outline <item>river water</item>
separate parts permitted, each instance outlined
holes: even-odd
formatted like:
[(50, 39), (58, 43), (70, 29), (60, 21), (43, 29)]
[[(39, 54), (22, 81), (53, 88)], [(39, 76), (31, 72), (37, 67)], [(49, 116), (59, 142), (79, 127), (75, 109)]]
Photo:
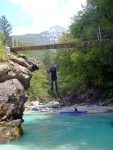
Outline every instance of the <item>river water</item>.
[(0, 150), (113, 150), (113, 114), (107, 113), (109, 114), (88, 114), (74, 115), (70, 115), (54, 113), (41, 113), (37, 112), (25, 111), (24, 119), (25, 121), (22, 125), (25, 134), (19, 138), (0, 145)]

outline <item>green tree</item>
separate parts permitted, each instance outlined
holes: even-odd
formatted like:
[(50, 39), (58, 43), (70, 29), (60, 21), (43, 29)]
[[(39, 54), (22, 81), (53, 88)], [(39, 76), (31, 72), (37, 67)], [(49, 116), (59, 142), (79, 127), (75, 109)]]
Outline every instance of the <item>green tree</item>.
[(32, 100), (38, 98), (44, 98), (49, 97), (48, 92), (49, 86), (47, 84), (48, 80), (47, 82), (47, 74), (45, 68), (45, 66), (42, 66), (42, 68), (40, 68), (40, 70), (33, 72), (33, 74), (32, 78), (30, 82), (30, 86), (27, 91), (29, 93), (31, 101)]
[[(88, 47), (68, 49), (59, 49), (57, 52), (57, 58), (60, 62), (59, 75), (62, 74), (59, 77), (61, 84), (61, 90), (63, 94), (66, 94), (71, 95), (92, 87), (96, 88), (100, 92), (100, 96), (104, 98), (112, 98), (113, 88), (113, 79), (112, 75), (113, 69), (112, 68), (113, 57), (112, 53), (113, 49), (113, 45), (112, 44), (108, 45), (102, 45), (99, 47)], [(112, 36), (113, 26), (113, 19), (112, 21), (113, 13), (113, 9), (112, 7), (113, 1), (109, 0), (108, 1), (104, 0), (87, 0), (87, 4), (84, 8), (83, 6), (83, 11), (79, 11), (78, 15), (74, 16), (72, 24), (70, 26), (70, 34), (64, 35), (61, 40), (64, 42), (69, 40), (70, 41), (74, 39), (75, 40), (92, 40), (97, 39), (98, 28), (99, 29), (100, 27), (102, 34), (102, 38), (108, 38)]]
[(108, 38), (110, 32), (108, 32), (113, 30), (113, 21), (112, 19), (113, 15), (113, 11), (112, 4), (113, 6), (113, 1), (109, 0), (95, 0), (97, 1), (91, 0), (87, 0), (87, 2), (86, 6), (83, 7), (83, 11), (79, 11), (78, 15), (76, 15), (72, 18), (73, 22), (70, 26), (70, 31), (74, 38), (86, 40), (97, 39), (97, 36), (99, 28), (101, 29), (102, 33), (102, 38)]
[[(76, 50), (73, 48), (60, 48), (62, 49), (58, 49), (57, 52), (56, 61), (58, 61), (60, 66), (59, 65), (58, 72), (58, 78), (59, 90), (62, 96), (67, 95), (72, 95), (70, 94), (75, 93), (75, 92), (76, 88), (75, 90), (74, 86), (72, 86), (73, 78), (73, 74), (75, 71), (76, 70), (74, 66), (74, 63), (72, 63), (71, 58), (72, 53)], [(70, 34), (65, 34), (61, 37), (60, 42), (64, 43), (67, 42), (72, 42), (74, 40)], [(73, 88), (70, 88), (71, 87)]]
[(4, 37), (4, 45), (12, 46), (11, 45), (11, 39), (10, 35), (12, 32), (12, 27), (8, 20), (7, 20), (5, 16), (1, 16), (0, 21), (0, 34), (1, 32)]
[(4, 45), (3, 44), (4, 38), (2, 34), (0, 32), (0, 47)]
[(8, 60), (8, 58), (4, 49), (4, 45), (3, 44), (4, 38), (2, 34), (0, 32), (0, 62), (4, 62), (4, 61)]
[[(110, 45), (104, 45), (100, 47), (85, 48), (80, 51), (78, 57), (76, 58), (77, 53), (75, 52), (72, 56), (72, 61), (77, 65), (75, 65), (77, 69), (78, 74), (76, 77), (76, 79), (83, 75), (84, 82), (82, 84), (86, 86), (87, 88), (93, 85), (94, 86), (98, 86), (100, 90), (100, 95), (108, 98), (112, 97), (113, 78), (111, 77), (112, 69), (112, 64), (113, 58), (112, 56), (113, 46), (112, 44)], [(113, 29), (113, 21), (112, 19), (113, 15), (113, 11), (112, 4), (113, 6), (113, 1), (109, 0), (108, 1), (104, 0), (97, 0), (95, 1), (91, 0), (87, 0), (87, 4), (84, 8), (82, 12), (81, 10), (76, 17), (74, 15), (73, 22), (70, 27), (70, 32), (73, 37), (79, 40), (86, 40), (97, 39), (98, 30), (100, 27), (102, 38), (111, 38), (113, 37), (112, 33)], [(82, 58), (81, 61), (79, 61), (79, 58)]]

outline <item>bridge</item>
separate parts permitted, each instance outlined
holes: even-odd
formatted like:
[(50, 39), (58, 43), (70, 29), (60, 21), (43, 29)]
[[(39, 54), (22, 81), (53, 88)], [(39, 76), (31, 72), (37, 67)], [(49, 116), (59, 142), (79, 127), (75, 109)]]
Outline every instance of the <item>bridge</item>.
[(11, 52), (26, 51), (41, 50), (55, 49), (64, 48), (70, 48), (85, 47), (90, 47), (97, 46), (101, 46), (109, 44), (112, 44), (113, 43), (113, 39), (101, 39), (103, 40), (98, 40), (84, 41), (80, 41), (68, 42), (64, 43), (50, 44), (45, 45), (29, 46), (11, 47), (10, 50)]

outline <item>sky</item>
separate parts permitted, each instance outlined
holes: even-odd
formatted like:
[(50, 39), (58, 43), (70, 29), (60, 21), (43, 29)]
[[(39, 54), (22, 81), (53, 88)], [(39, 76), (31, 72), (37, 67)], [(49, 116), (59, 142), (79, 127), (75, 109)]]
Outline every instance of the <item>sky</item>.
[(72, 21), (72, 17), (77, 14), (78, 11), (83, 9), (82, 8), (81, 5), (85, 5), (86, 4), (86, 0), (0, 0), (0, 17), (4, 15), (6, 15), (5, 16), (12, 26), (12, 35), (22, 35), (28, 33), (40, 33), (47, 30), (51, 27), (57, 25), (59, 25), (67, 29), (69, 29), (68, 28)]

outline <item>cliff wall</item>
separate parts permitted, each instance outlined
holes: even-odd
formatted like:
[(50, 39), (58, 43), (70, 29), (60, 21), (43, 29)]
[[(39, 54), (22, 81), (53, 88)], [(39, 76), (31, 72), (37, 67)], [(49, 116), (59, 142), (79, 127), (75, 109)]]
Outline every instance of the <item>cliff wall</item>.
[(28, 97), (26, 91), (25, 91), (30, 85), (30, 80), (32, 77), (32, 71), (38, 70), (40, 66), (40, 63), (34, 60), (29, 58), (24, 55), (20, 55), (19, 57), (16, 56), (11, 54), (10, 52), (6, 52), (6, 59), (0, 61), (0, 141), (10, 140), (11, 139), (19, 136), (23, 134), (23, 131), (21, 127), (21, 123), (23, 122), (23, 117), (22, 119), (24, 108), (24, 104), (27, 100)]

